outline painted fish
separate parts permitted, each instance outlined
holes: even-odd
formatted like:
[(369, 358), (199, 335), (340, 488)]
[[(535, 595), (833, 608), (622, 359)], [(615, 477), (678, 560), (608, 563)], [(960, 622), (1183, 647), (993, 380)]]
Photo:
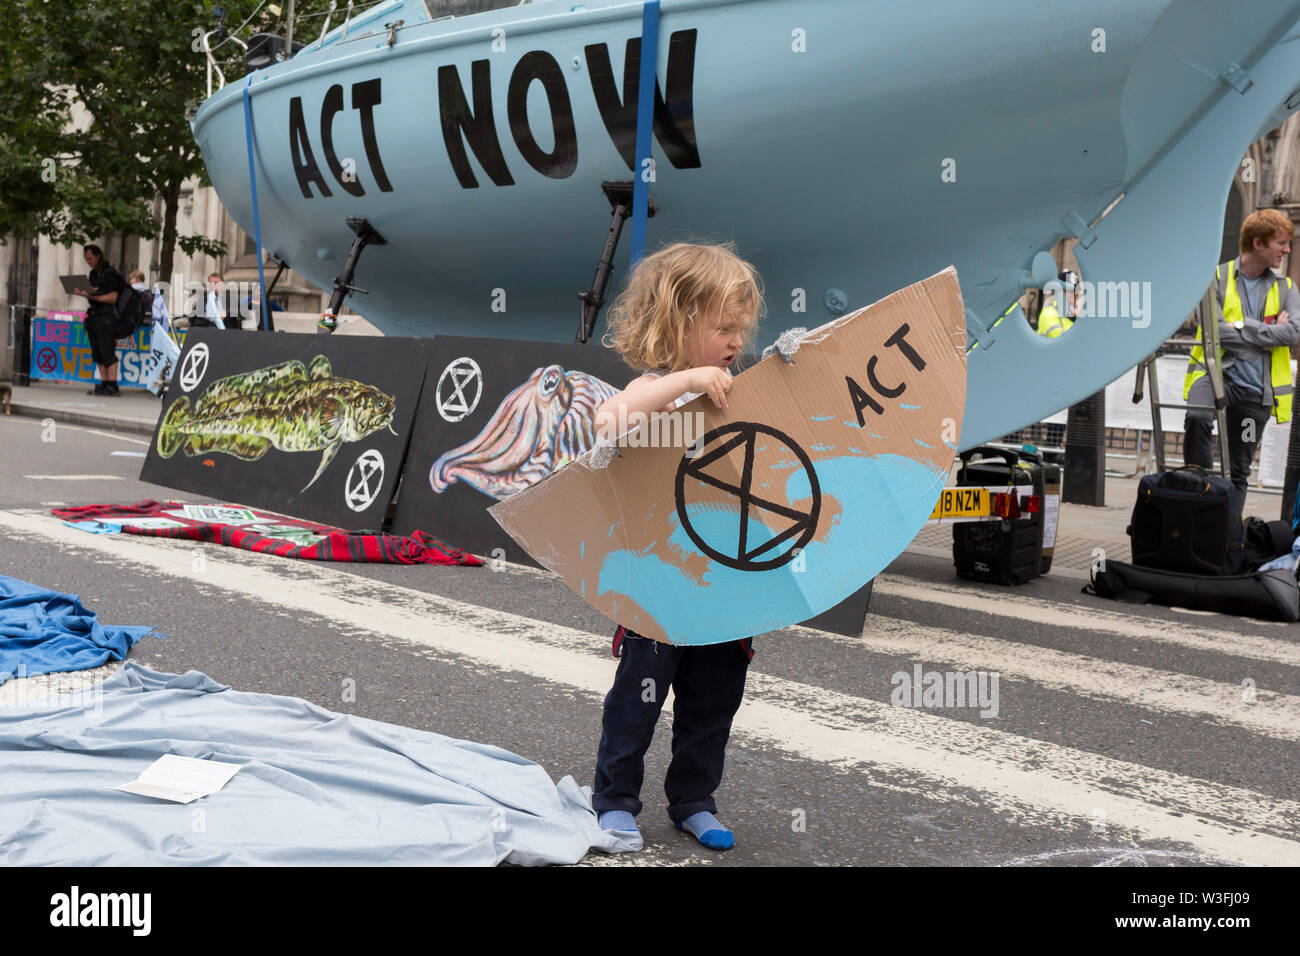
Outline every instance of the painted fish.
[(579, 371), (566, 372), (559, 364), (536, 369), (530, 377), (506, 397), (476, 438), (439, 456), (430, 470), (430, 482), (434, 491), (440, 494), (459, 479), (484, 494), (501, 500), (533, 484), (589, 450), (594, 443), (593, 418), (599, 405), (619, 391), (598, 378)]
[(246, 460), (260, 459), (272, 446), (285, 452), (324, 451), (319, 467), (303, 491), (316, 482), (344, 442), (354, 442), (379, 429), (392, 426), (395, 398), (363, 382), (333, 377), (330, 359), (319, 354), (306, 366), (296, 359), (211, 382), (193, 408), (188, 397), (182, 396), (171, 405), (158, 432), (157, 446), (160, 457), (169, 458), (181, 449), (188, 457), (210, 452), (221, 452)]

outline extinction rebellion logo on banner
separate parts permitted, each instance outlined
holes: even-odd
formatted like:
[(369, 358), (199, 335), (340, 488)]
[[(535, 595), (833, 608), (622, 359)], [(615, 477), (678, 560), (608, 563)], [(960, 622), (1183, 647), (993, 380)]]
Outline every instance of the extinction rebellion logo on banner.
[[(32, 321), (30, 375), (31, 379), (94, 382), (96, 369), (81, 313), (50, 313), (57, 318), (36, 319)], [(119, 382), (122, 386), (143, 387), (151, 369), (150, 330), (143, 327), (130, 337), (118, 340), (116, 352), (119, 362)], [(185, 332), (176, 332), (178, 343), (183, 345)]]

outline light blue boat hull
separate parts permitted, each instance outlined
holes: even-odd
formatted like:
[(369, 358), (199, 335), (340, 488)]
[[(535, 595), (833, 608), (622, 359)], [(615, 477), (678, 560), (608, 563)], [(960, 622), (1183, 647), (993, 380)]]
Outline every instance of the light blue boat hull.
[[(970, 345), (963, 449), (1036, 421), (1096, 391), (1149, 354), (1195, 308), (1216, 262), (1228, 189), (1248, 144), (1281, 122), (1300, 100), (1300, 2), (1072, 2), (933, 0), (921, 14), (914, 5), (846, 0), (662, 0), (658, 65), (660, 85), (681, 90), (688, 38), (694, 51), (688, 104), (677, 102), (677, 121), (693, 138), (699, 166), (682, 165), (681, 135), (673, 156), (656, 139), (649, 245), (682, 239), (733, 239), (764, 276), (769, 309), (759, 341), (764, 345), (785, 328), (829, 321), (828, 294), (852, 310), (954, 263), (962, 283)], [(590, 282), (610, 212), (599, 183), (633, 176), (607, 129), (588, 48), (603, 46), (621, 94), (626, 43), (641, 32), (640, 2), (541, 3), (430, 23), (418, 3), (393, 3), (373, 21), (250, 78), (262, 243), (320, 286), (329, 288), (352, 242), (345, 218), (364, 215), (389, 242), (366, 250), (356, 275), (356, 309), (389, 335), (455, 334), (568, 341), (578, 329), (578, 291)], [(1061, 340), (1036, 337), (1019, 313), (989, 329), (1029, 284), (1030, 259), (1069, 234), (1082, 239), (1075, 252), (1087, 281), (1123, 283), (1145, 301), (1147, 314), (1083, 319)], [(242, 79), (206, 100), (193, 125), (213, 183), (235, 220), (253, 233)], [(475, 70), (490, 88), (493, 118), (481, 135), (497, 144), (512, 185), (497, 185), (459, 129), (443, 135), (451, 68), (472, 112)], [(321, 107), (325, 104), (334, 156), (364, 194), (353, 195), (328, 168)], [(458, 147), (477, 185), (465, 186), (451, 158)], [(406, 18), (391, 49), (377, 23)], [(307, 146), (320, 179), (301, 185)], [(510, 88), (513, 73), (519, 83), (512, 131)], [(574, 149), (563, 147), (571, 111)]]

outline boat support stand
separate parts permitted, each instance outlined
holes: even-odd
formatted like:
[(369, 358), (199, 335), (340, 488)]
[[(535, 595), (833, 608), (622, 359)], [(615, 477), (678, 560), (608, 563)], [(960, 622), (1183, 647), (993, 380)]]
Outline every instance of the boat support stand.
[(338, 326), (337, 317), (347, 295), (351, 292), (367, 294), (366, 290), (351, 285), (362, 250), (369, 244), (386, 245), (386, 241), (369, 223), (366, 219), (358, 217), (348, 217), (346, 221), (348, 226), (355, 234), (347, 259), (340, 273), (334, 278), (332, 295), (326, 310), (320, 317), (317, 327), (317, 334), (332, 334)]
[[(631, 180), (603, 181), (601, 187), (612, 206), (612, 217), (601, 258), (598, 264), (592, 286), (578, 295), (582, 303), (579, 329), (575, 342), (584, 344), (589, 341), (600, 311), (605, 301), (604, 296), (613, 265), (613, 259), (619, 243), (624, 222), (632, 216), (634, 186)], [(653, 201), (648, 201), (647, 217), (653, 217), (656, 211)]]

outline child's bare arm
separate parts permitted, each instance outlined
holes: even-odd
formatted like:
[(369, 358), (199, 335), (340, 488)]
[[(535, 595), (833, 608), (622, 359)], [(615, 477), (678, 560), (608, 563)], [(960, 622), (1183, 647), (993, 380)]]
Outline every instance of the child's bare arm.
[(720, 408), (727, 408), (725, 394), (730, 387), (732, 379), (720, 368), (708, 366), (671, 373), (662, 377), (643, 376), (635, 380), (624, 390), (607, 399), (597, 410), (595, 419), (598, 436), (608, 438), (616, 437), (619, 426), (635, 424), (634, 418), (657, 411), (670, 411), (677, 398), (688, 392), (695, 391), (708, 394)]

